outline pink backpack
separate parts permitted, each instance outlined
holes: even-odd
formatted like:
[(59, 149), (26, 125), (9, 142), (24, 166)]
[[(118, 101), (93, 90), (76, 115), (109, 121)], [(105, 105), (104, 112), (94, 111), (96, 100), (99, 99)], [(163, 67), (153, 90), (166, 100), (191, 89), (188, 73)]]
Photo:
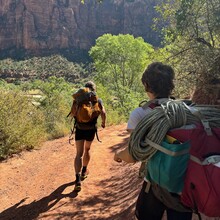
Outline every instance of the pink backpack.
[(190, 140), (190, 159), (188, 162), (184, 183), (183, 189), (181, 195), (181, 201), (185, 206), (189, 207), (197, 213), (202, 213), (209, 217), (220, 217), (220, 127), (213, 128), (209, 128), (207, 120), (202, 123), (197, 125), (196, 124), (196, 128), (190, 129), (182, 129), (172, 130), (169, 134), (177, 139), (183, 143)]
[[(191, 112), (199, 117), (202, 120), (192, 126), (169, 130), (167, 134), (179, 142), (179, 144), (168, 144), (164, 145), (163, 143), (159, 146), (152, 143), (152, 145), (158, 150), (157, 152), (148, 163), (148, 172), (152, 171), (150, 174), (151, 179), (156, 183), (170, 192), (176, 192), (171, 190), (178, 188), (181, 196), (180, 196), (182, 204), (191, 209), (200, 216), (199, 213), (202, 213), (209, 217), (220, 217), (220, 125), (220, 109), (216, 108), (213, 106), (195, 106), (195, 109), (199, 110), (199, 114), (192, 111)], [(188, 151), (183, 149), (186, 143), (190, 146)], [(159, 106), (154, 104), (147, 106), (153, 109), (157, 106)], [(206, 117), (202, 114), (202, 110)], [(212, 127), (209, 126), (211, 122)]]
[[(129, 142), (130, 150), (134, 158), (138, 158), (137, 160), (143, 161), (147, 159), (147, 179), (152, 183), (170, 192), (169, 196), (175, 193), (180, 195), (181, 203), (192, 210), (199, 215), (200, 212), (209, 217), (220, 217), (220, 111), (219, 106), (200, 106), (196, 105), (192, 108), (185, 105), (184, 109), (181, 102), (169, 101), (158, 105), (156, 100), (152, 103), (146, 103), (145, 105), (153, 110), (138, 124), (136, 129), (132, 134)], [(193, 124), (185, 123), (179, 126), (182, 123), (171, 123), (168, 126), (164, 124), (166, 120), (163, 119), (163, 112), (166, 117), (168, 122), (172, 120), (175, 121), (182, 116), (191, 118)], [(170, 125), (170, 128), (162, 142), (159, 144), (153, 141), (160, 139), (154, 134), (160, 131), (159, 137)], [(180, 110), (177, 114), (175, 109), (178, 105), (183, 110), (189, 113), (188, 109), (193, 115), (177, 115), (182, 113)], [(152, 120), (154, 124), (153, 132), (149, 132), (152, 127)], [(156, 151), (150, 158), (149, 154), (156, 150)], [(169, 140), (165, 137), (170, 136), (173, 140)], [(172, 198), (165, 198), (169, 202)], [(156, 115), (159, 119), (152, 118)], [(170, 207), (170, 204), (166, 203), (167, 207)], [(156, 197), (160, 200), (161, 195)], [(146, 131), (141, 133), (142, 130)]]

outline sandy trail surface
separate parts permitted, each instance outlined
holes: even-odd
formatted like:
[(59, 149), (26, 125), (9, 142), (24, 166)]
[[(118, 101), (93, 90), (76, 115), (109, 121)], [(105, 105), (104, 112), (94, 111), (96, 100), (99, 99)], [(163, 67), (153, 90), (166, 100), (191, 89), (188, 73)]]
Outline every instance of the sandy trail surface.
[[(0, 163), (0, 220), (29, 220), (33, 219), (56, 220), (68, 220), (72, 219), (81, 220), (134, 220), (134, 210), (137, 197), (143, 181), (138, 177), (139, 163), (134, 164), (117, 163), (113, 160), (114, 152), (119, 149), (128, 145), (129, 135), (126, 131), (126, 124), (121, 125), (108, 127), (104, 129), (100, 129), (98, 133), (101, 143), (95, 139), (91, 148), (91, 158), (89, 166), (89, 177), (82, 182), (82, 189), (78, 194), (73, 191), (75, 178), (74, 169), (75, 146), (70, 145), (68, 141), (68, 137), (61, 138), (56, 140), (45, 142), (39, 149), (28, 152), (24, 152)], [(203, 218), (202, 220), (211, 219), (215, 218)], [(194, 220), (198, 219), (195, 215)]]
[(75, 146), (68, 144), (68, 137), (66, 137), (52, 141), (45, 142), (40, 149), (29, 152), (24, 152), (21, 154), (5, 161), (0, 164), (0, 219), (20, 219), (24, 220), (35, 219), (78, 219), (76, 220), (93, 219), (115, 219), (134, 219), (133, 217), (135, 202), (142, 182), (137, 176), (139, 164), (131, 165), (123, 163), (119, 164), (113, 161), (114, 151), (127, 145), (128, 141), (129, 135), (126, 131), (126, 124), (122, 125), (114, 126), (99, 130), (99, 137), (102, 142), (100, 143), (95, 139), (91, 148), (91, 160), (89, 166), (89, 177), (82, 182), (82, 189), (78, 194), (73, 191), (75, 178), (74, 171), (74, 166)]

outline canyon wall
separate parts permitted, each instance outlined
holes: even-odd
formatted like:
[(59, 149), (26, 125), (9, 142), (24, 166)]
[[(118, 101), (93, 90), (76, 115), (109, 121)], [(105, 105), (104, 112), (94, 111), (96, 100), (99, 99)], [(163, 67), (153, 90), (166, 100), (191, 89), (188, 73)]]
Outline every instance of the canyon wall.
[(148, 42), (156, 46), (159, 45), (160, 39), (158, 34), (152, 30), (152, 20), (156, 13), (154, 9), (157, 1), (149, 0), (104, 0), (102, 4), (98, 3), (94, 0), (86, 0), (84, 5), (78, 0), (0, 0), (0, 58), (7, 56), (19, 56), (19, 53), (27, 54), (41, 55), (50, 51), (58, 51), (64, 49), (76, 48), (80, 50), (88, 50), (91, 46), (95, 44), (95, 39), (105, 33), (118, 34), (132, 34), (136, 37), (141, 36)]

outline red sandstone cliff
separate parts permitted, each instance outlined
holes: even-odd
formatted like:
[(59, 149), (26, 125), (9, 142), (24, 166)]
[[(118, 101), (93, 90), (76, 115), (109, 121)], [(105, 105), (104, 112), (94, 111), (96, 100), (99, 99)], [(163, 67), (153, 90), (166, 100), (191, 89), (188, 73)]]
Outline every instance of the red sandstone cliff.
[(27, 51), (40, 55), (42, 50), (53, 50), (70, 48), (89, 49), (95, 43), (95, 39), (105, 33), (110, 33), (114, 34), (125, 33), (133, 34), (135, 36), (141, 36), (147, 41), (151, 43), (159, 43), (159, 37), (151, 29), (152, 19), (155, 14), (153, 7), (157, 1), (149, 0), (105, 0), (101, 5), (94, 0), (88, 0), (82, 5), (79, 0), (0, 0), (0, 51), (19, 51), (19, 49)]

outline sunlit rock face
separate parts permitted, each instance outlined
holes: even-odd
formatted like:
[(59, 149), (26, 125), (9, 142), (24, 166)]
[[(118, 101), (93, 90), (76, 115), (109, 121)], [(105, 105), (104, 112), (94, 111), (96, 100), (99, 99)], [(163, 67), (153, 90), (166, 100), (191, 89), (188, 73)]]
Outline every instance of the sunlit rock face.
[(95, 44), (95, 39), (105, 33), (118, 34), (132, 34), (136, 37), (141, 36), (148, 42), (155, 45), (159, 45), (159, 35), (152, 31), (151, 27), (153, 18), (157, 12), (153, 9), (157, 1), (150, 0), (105, 0), (101, 5), (94, 0), (86, 0), (84, 5), (78, 0), (0, 0), (0, 49), (3, 51), (17, 51), (21, 50), (28, 51), (37, 55), (40, 55), (42, 51), (63, 49), (70, 48), (75, 48), (88, 50), (91, 46)]

